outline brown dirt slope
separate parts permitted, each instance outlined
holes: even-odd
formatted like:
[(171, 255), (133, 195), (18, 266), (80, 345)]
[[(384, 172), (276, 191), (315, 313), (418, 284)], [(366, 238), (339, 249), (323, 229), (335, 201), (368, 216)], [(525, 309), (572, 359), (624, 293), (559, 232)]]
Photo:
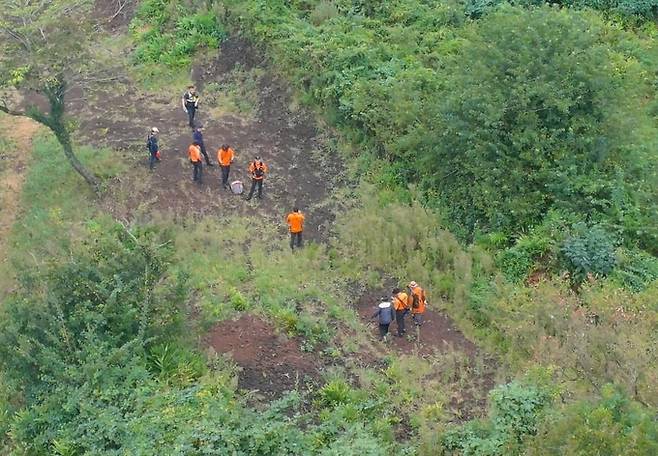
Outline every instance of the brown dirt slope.
[(22, 117), (0, 116), (0, 137), (9, 140), (12, 146), (0, 151), (0, 259), (3, 263), (7, 261), (7, 255), (6, 244), (8, 236), (20, 208), (20, 195), (26, 169), (32, 148), (32, 138), (39, 128), (39, 124), (28, 118)]
[(288, 338), (277, 333), (271, 325), (252, 315), (245, 315), (236, 320), (224, 321), (214, 326), (208, 333), (207, 342), (217, 353), (229, 354), (241, 369), (238, 378), (239, 387), (269, 398), (277, 397), (283, 392), (297, 389), (318, 376), (319, 365), (312, 355), (301, 351), (297, 340)]

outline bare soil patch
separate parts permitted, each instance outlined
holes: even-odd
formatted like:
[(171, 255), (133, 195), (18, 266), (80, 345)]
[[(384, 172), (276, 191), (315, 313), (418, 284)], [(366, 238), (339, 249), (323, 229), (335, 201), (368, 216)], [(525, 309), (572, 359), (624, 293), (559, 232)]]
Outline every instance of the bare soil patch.
[[(72, 97), (72, 112), (81, 123), (80, 133), (84, 142), (107, 146), (117, 151), (117, 159), (132, 162), (135, 174), (118, 180), (111, 187), (104, 204), (107, 210), (122, 219), (156, 212), (168, 213), (179, 220), (211, 215), (222, 218), (238, 215), (254, 215), (265, 218), (279, 225), (283, 234), (285, 230), (284, 218), (293, 206), (299, 206), (306, 215), (305, 235), (309, 239), (322, 240), (334, 216), (328, 208), (328, 197), (342, 165), (329, 156), (311, 115), (301, 109), (291, 109), (291, 99), (287, 87), (264, 66), (263, 75), (257, 82), (258, 99), (254, 119), (246, 119), (230, 114), (212, 118), (203, 104), (203, 95), (196, 121), (205, 127), (204, 136), (206, 147), (212, 161), (216, 163), (216, 152), (221, 144), (228, 143), (235, 149), (237, 157), (231, 169), (231, 180), (241, 179), (249, 190), (248, 165), (255, 155), (260, 155), (269, 167), (262, 200), (244, 201), (244, 195), (238, 196), (220, 188), (220, 169), (204, 166), (203, 184), (192, 183), (192, 168), (187, 158), (187, 149), (193, 138), (180, 99), (185, 87), (165, 96), (155, 96), (142, 93), (134, 87), (98, 87)], [(247, 42), (234, 38), (224, 42), (217, 58), (209, 66), (193, 68), (192, 76), (201, 90), (205, 84), (224, 80), (236, 66), (244, 69), (263, 64), (263, 60)], [(145, 144), (148, 131), (153, 126), (159, 127), (162, 160), (153, 172), (149, 170)]]
[(98, 25), (102, 28), (111, 32), (126, 30), (133, 16), (138, 2), (134, 0), (96, 0), (94, 4), (93, 14), (97, 21)]
[(39, 128), (39, 124), (26, 117), (19, 117), (1, 116), (0, 121), (0, 136), (13, 142), (12, 146), (0, 151), (0, 259), (3, 263), (7, 261), (6, 241), (20, 208), (20, 196), (25, 174), (32, 149), (32, 139)]
[[(448, 316), (429, 307), (424, 314), (424, 322), (419, 332), (420, 339), (416, 341), (416, 334), (414, 325), (409, 314), (405, 320), (405, 326), (407, 330), (407, 337), (391, 337), (389, 345), (399, 352), (404, 353), (416, 353), (420, 355), (427, 355), (432, 354), (436, 351), (444, 352), (454, 350), (458, 350), (471, 357), (477, 356), (478, 352), (477, 346), (463, 335)], [(357, 310), (361, 318), (368, 322), (373, 321), (372, 330), (373, 337), (378, 337), (378, 329), (375, 320), (371, 319), (382, 296), (390, 295), (390, 289), (375, 289), (366, 291), (359, 299), (357, 303)], [(398, 330), (394, 321), (390, 326), (390, 331), (392, 335)]]
[(294, 390), (318, 378), (319, 366), (312, 355), (301, 351), (298, 341), (277, 333), (273, 327), (262, 320), (252, 315), (245, 315), (236, 320), (224, 321), (214, 326), (207, 335), (207, 343), (218, 353), (229, 354), (240, 367), (238, 387), (257, 393), (269, 399), (281, 396), (284, 392)]

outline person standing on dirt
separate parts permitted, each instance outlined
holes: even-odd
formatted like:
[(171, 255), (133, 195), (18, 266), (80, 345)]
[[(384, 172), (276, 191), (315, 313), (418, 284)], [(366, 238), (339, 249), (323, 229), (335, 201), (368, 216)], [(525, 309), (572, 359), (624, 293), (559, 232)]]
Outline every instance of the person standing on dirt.
[(224, 189), (229, 189), (229, 182), (230, 167), (235, 158), (235, 154), (232, 148), (228, 144), (224, 144), (217, 150), (217, 159), (221, 169), (221, 182)]
[(197, 109), (198, 109), (199, 97), (197, 94), (196, 89), (194, 85), (190, 85), (187, 90), (183, 95), (182, 99), (182, 103), (184, 111), (188, 114), (189, 125), (192, 129), (195, 127), (194, 120)]
[(394, 312), (390, 302), (385, 296), (381, 301), (383, 301), (378, 305), (377, 309), (371, 318), (378, 318), (379, 331), (380, 341), (386, 341), (386, 338), (389, 332), (389, 328), (390, 324), (393, 320), (394, 316)]
[(392, 292), (392, 299), (393, 307), (395, 311), (396, 322), (397, 326), (397, 336), (402, 337), (406, 331), (405, 326), (405, 318), (409, 310), (409, 299), (408, 295), (399, 288), (395, 287)]
[(193, 142), (199, 145), (201, 153), (205, 159), (207, 166), (214, 166), (210, 161), (208, 154), (207, 154), (202, 133), (204, 129), (202, 125), (199, 125), (195, 127), (193, 134)]
[(304, 216), (297, 207), (294, 207), (291, 213), (287, 217), (287, 222), (289, 227), (290, 237), (290, 246), (293, 251), (295, 247), (300, 248), (303, 246), (302, 234), (303, 230), (303, 226), (305, 218)]
[(422, 326), (423, 322), (423, 315), (426, 309), (426, 298), (425, 291), (414, 281), (409, 282), (409, 289), (410, 293), (409, 296), (411, 304), (411, 309), (412, 319), (415, 325), (418, 327)]
[(246, 200), (249, 201), (252, 197), (256, 188), (258, 188), (257, 198), (262, 199), (262, 194), (263, 182), (268, 169), (266, 165), (259, 156), (256, 156), (254, 160), (250, 164), (248, 169), (252, 179), (252, 182), (249, 194)]
[(160, 155), (157, 135), (159, 134), (159, 130), (157, 127), (153, 127), (150, 132), (147, 138), (147, 147), (149, 151), (149, 167), (152, 171), (154, 168), (155, 162), (160, 160)]
[(188, 148), (188, 153), (189, 159), (193, 166), (193, 181), (199, 183), (197, 184), (202, 184), (202, 159), (201, 150), (199, 145), (193, 142)]

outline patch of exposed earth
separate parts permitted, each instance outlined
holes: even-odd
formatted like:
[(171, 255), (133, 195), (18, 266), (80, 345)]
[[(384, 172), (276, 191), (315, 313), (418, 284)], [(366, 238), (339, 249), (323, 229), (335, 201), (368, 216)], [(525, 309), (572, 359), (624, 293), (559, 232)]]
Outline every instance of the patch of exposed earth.
[(316, 357), (301, 350), (297, 339), (278, 334), (271, 325), (252, 315), (245, 315), (236, 320), (228, 320), (217, 324), (206, 334), (207, 344), (218, 353), (228, 354), (240, 368), (238, 376), (238, 386), (267, 399), (279, 397), (285, 392), (295, 390), (318, 378), (320, 366)]

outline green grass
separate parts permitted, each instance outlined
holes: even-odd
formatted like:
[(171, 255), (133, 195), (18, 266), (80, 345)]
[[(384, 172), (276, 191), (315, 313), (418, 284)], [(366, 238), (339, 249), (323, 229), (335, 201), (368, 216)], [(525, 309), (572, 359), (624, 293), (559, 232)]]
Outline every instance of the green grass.
[(302, 336), (306, 350), (321, 342), (328, 342), (333, 334), (328, 328), (330, 320), (336, 320), (349, 327), (356, 327), (356, 316), (350, 305), (345, 278), (337, 269), (332, 269), (327, 248), (320, 245), (310, 244), (304, 249), (293, 254), (287, 246), (287, 236), (283, 236), (271, 225), (259, 219), (234, 217), (223, 222), (209, 217), (187, 227), (175, 227), (176, 259), (176, 271), (190, 275), (194, 306), (200, 311), (202, 328), (207, 328), (219, 321), (234, 317), (245, 311), (257, 314), (291, 336)]
[[(92, 190), (71, 167), (53, 136), (44, 134), (34, 138), (32, 156), (22, 190), (19, 214), (8, 239), (9, 270), (3, 272), (3, 276), (13, 276), (16, 272), (24, 269), (39, 268), (44, 264), (65, 254), (69, 249), (71, 240), (76, 239), (87, 233), (88, 225), (93, 223), (94, 216), (98, 214), (97, 197)], [(80, 147), (76, 151), (81, 161), (99, 176), (105, 179), (122, 173), (127, 167), (122, 161), (114, 159), (110, 150), (96, 150), (89, 147)]]
[(206, 104), (212, 117), (218, 118), (226, 114), (233, 114), (238, 115), (244, 118), (252, 118), (255, 114), (258, 107), (258, 97), (259, 99), (258, 84), (259, 78), (263, 75), (264, 70), (260, 68), (254, 68), (250, 70), (246, 70), (238, 66), (221, 82), (213, 82), (206, 85), (204, 89), (204, 104)]

